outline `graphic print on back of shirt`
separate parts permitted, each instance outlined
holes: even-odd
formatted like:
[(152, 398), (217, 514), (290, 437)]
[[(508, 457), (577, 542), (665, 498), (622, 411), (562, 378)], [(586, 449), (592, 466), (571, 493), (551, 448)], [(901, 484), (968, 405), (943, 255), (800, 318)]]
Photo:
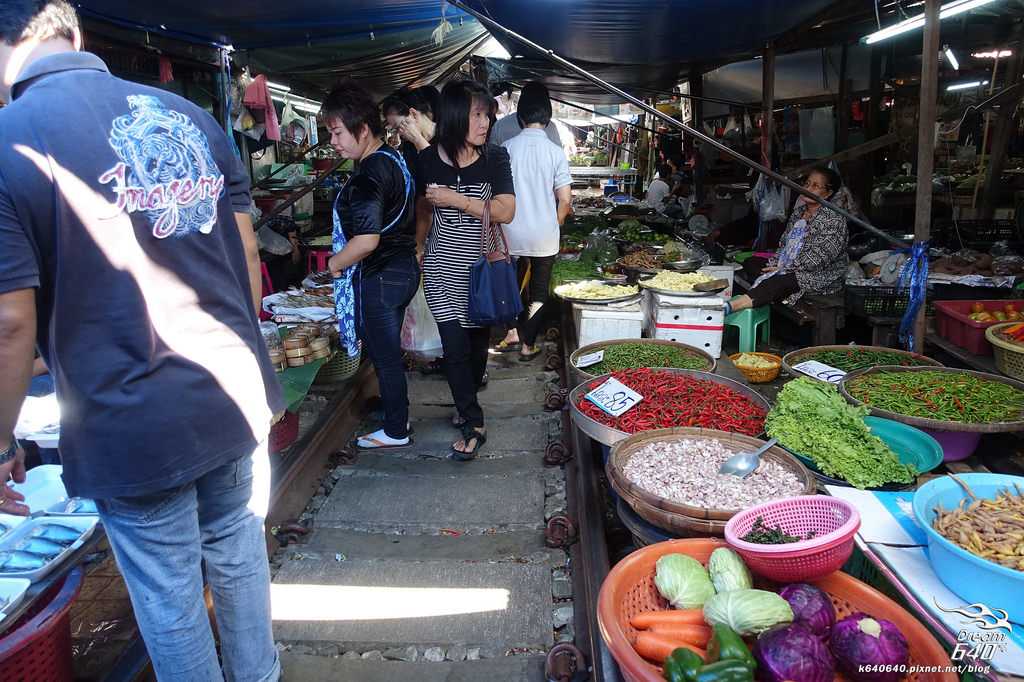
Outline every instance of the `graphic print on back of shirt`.
[(132, 112), (113, 120), (109, 142), (121, 161), (99, 177), (101, 184), (111, 184), (117, 199), (118, 208), (129, 213), (143, 212), (152, 224), (153, 236), (162, 239), (175, 235), (179, 238), (194, 232), (210, 234), (217, 219), (217, 201), (223, 192), (225, 180), (213, 157), (206, 136), (190, 118), (181, 112), (170, 110), (155, 96), (134, 95), (126, 97)]

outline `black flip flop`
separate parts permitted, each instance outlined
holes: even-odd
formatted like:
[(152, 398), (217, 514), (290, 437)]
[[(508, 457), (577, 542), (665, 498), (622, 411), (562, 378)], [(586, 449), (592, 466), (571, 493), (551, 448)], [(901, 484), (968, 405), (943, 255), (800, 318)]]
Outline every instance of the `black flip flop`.
[(486, 433), (480, 433), (473, 427), (467, 425), (463, 429), (463, 443), (467, 444), (472, 440), (476, 440), (474, 447), (468, 451), (461, 451), (452, 446), (451, 451), (452, 451), (451, 458), (457, 461), (466, 462), (474, 460), (481, 447), (485, 444), (487, 440)]

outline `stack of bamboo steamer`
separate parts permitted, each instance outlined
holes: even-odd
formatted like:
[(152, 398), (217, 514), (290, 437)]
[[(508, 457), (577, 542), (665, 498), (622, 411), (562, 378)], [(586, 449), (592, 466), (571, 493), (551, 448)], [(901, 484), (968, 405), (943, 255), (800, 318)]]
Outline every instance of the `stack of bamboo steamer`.
[(305, 324), (296, 327), (288, 337), (283, 342), (284, 353), (288, 367), (299, 367), (317, 360), (329, 358), (331, 353), (331, 340), (329, 336), (322, 335), (322, 330), (320, 326), (315, 324)]
[(288, 368), (286, 353), (284, 349), (280, 348), (274, 348), (269, 350), (269, 356), (272, 364), (276, 372), (281, 372)]

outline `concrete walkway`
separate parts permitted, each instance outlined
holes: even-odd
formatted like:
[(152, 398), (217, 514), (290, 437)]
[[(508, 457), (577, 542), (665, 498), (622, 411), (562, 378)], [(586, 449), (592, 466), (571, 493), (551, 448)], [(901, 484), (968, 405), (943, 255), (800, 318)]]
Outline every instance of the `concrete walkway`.
[[(361, 453), (354, 465), (338, 467), (327, 476), (307, 510), (315, 527), (302, 544), (288, 546), (274, 557), (274, 618), (286, 681), (316, 682), (321, 680), (396, 681), (543, 680), (543, 656), (556, 641), (572, 641), (571, 587), (565, 551), (545, 548), (543, 530), (547, 518), (565, 508), (563, 470), (543, 466), (543, 451), (550, 441), (559, 438), (560, 416), (541, 410), (547, 385), (556, 375), (542, 371), (543, 356), (528, 364), (511, 354), (491, 357), (488, 388), (480, 394), (488, 422), (488, 441), (476, 462), (460, 463), (446, 457), (458, 433), (449, 423), (454, 409), (443, 377), (409, 374), (414, 446), (391, 452)], [(371, 419), (366, 429), (378, 428)]]

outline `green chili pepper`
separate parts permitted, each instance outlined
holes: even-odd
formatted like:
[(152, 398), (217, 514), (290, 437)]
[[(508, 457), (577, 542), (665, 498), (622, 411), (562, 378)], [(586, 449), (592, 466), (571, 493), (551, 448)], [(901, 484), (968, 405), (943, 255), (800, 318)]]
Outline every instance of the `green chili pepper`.
[(584, 368), (587, 373), (596, 376), (624, 369), (632, 369), (641, 367), (694, 369), (705, 370), (711, 367), (706, 358), (679, 348), (657, 344), (624, 343), (605, 347), (603, 360), (597, 364)]
[(847, 372), (873, 367), (886, 365), (895, 366), (920, 366), (930, 364), (924, 360), (899, 353), (888, 351), (877, 351), (853, 347), (847, 350), (822, 351), (801, 357), (801, 362), (813, 360)]
[(1024, 392), (1004, 383), (969, 374), (937, 371), (903, 372), (883, 372), (853, 378), (846, 386), (850, 395), (871, 407), (907, 416), (962, 423), (988, 423), (1024, 420)]

